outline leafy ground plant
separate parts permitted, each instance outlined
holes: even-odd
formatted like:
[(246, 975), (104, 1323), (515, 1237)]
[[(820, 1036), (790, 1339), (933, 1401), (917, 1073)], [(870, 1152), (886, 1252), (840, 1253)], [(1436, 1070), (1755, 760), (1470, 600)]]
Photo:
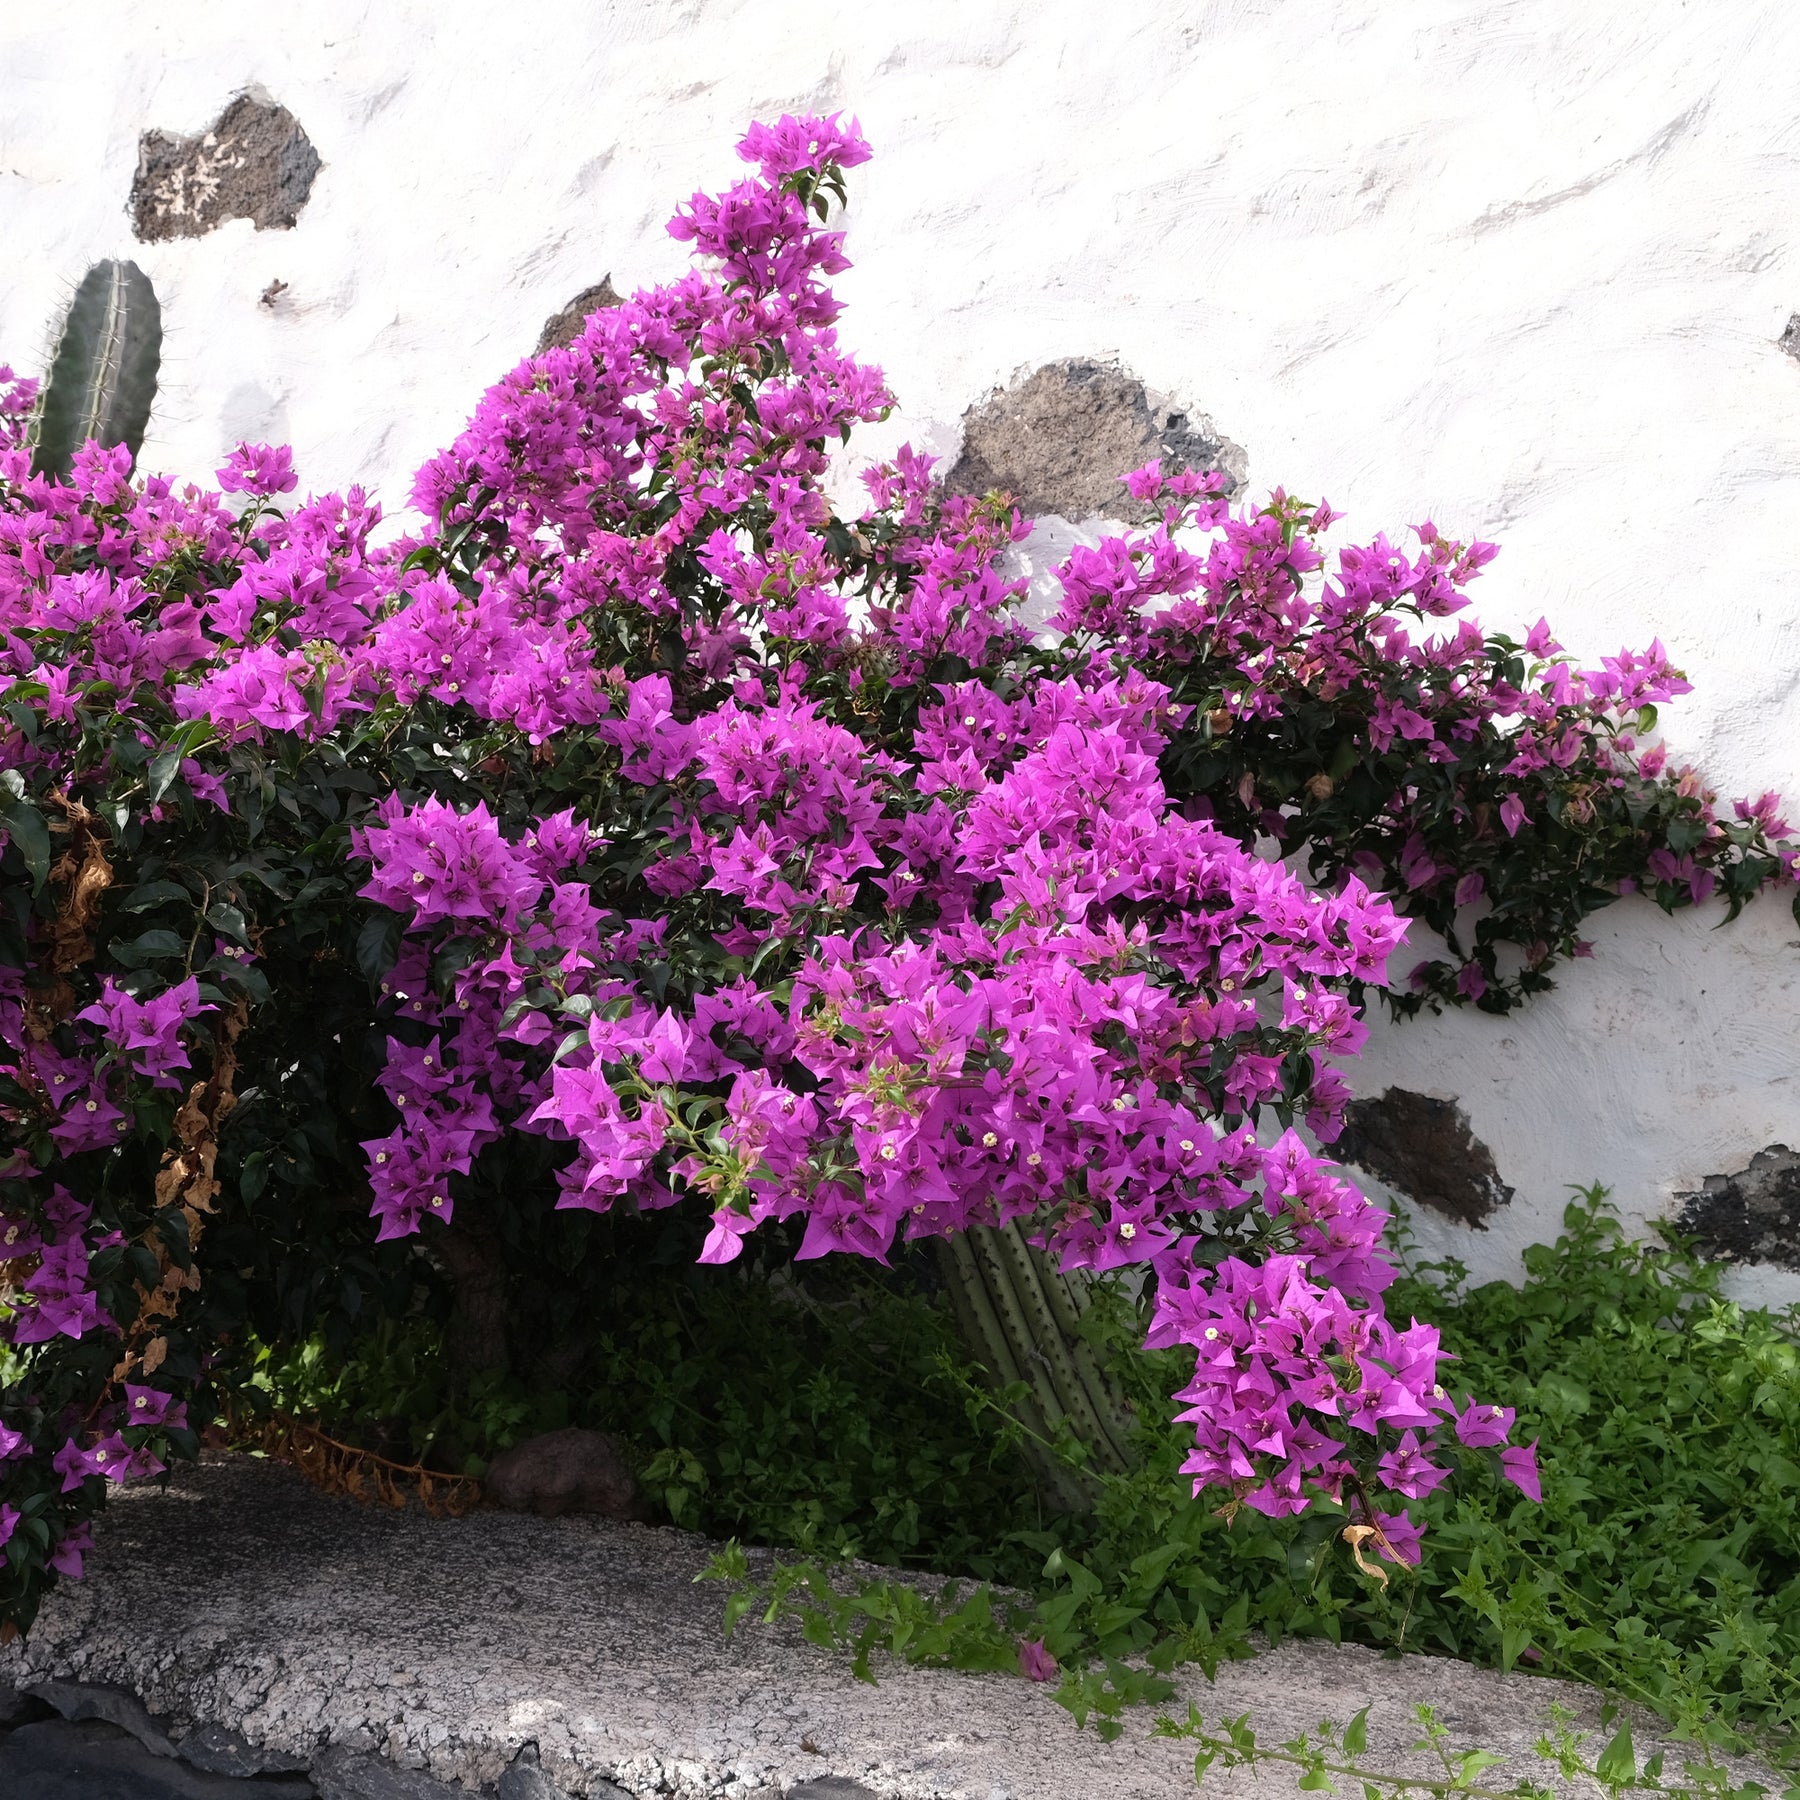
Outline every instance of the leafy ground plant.
[[(1437, 1795), (1442, 1800), (1544, 1800), (1568, 1792), (1620, 1800), (1626, 1795), (1708, 1796), (1708, 1800), (1760, 1800), (1766, 1785), (1736, 1773), (1713, 1756), (1682, 1759), (1681, 1776), (1671, 1778), (1664, 1751), (1638, 1761), (1628, 1718), (1598, 1747), (1565, 1707), (1553, 1702), (1548, 1709), (1548, 1727), (1533, 1748), (1545, 1772), (1503, 1787), (1492, 1784), (1489, 1773), (1507, 1760), (1485, 1748), (1454, 1749), (1450, 1732), (1428, 1704), (1415, 1708), (1420, 1735), (1410, 1747), (1437, 1766), (1428, 1774), (1400, 1772), (1384, 1766), (1368, 1754), (1366, 1705), (1345, 1727), (1323, 1720), (1315, 1730), (1275, 1744), (1260, 1742), (1248, 1715), (1222, 1719), (1210, 1729), (1195, 1706), (1184, 1720), (1158, 1719), (1156, 1734), (1196, 1742), (1195, 1775), (1202, 1785), (1209, 1770), (1276, 1765), (1294, 1770), (1299, 1791), (1337, 1793), (1346, 1787), (1360, 1791), (1363, 1800), (1404, 1800), (1413, 1795)], [(1611, 1705), (1602, 1711), (1603, 1726), (1613, 1726), (1620, 1715)], [(1792, 1800), (1800, 1788), (1788, 1787), (1783, 1800)]]
[[(1677, 1244), (1627, 1242), (1598, 1189), (1572, 1202), (1558, 1243), (1528, 1252), (1526, 1282), (1469, 1288), (1456, 1268), (1413, 1268), (1398, 1285), (1398, 1306), (1430, 1305), (1462, 1369), (1542, 1440), (1543, 1504), (1531, 1505), (1499, 1475), (1496, 1451), (1471, 1451), (1455, 1492), (1440, 1487), (1419, 1503), (1428, 1529), (1419, 1566), (1396, 1572), (1334, 1549), (1354, 1526), (1347, 1507), (1276, 1521), (1208, 1495), (1183, 1501), (1168, 1476), (1185, 1451), (1167, 1399), (1170, 1368), (1138, 1346), (1130, 1308), (1117, 1293), (1096, 1308), (1092, 1329), (1140, 1407), (1142, 1464), (1128, 1476), (1103, 1478), (1097, 1512), (1009, 1534), (1007, 1568), (1027, 1549), (1041, 1555), (1028, 1619), (997, 1595), (981, 1667), (1004, 1658), (1059, 1685), (1060, 1701), (1114, 1729), (1126, 1705), (1168, 1697), (1160, 1678), (1182, 1660), (1211, 1668), (1291, 1633), (1441, 1654), (1576, 1678), (1657, 1713), (1702, 1756), (1750, 1750), (1791, 1765), (1800, 1713), (1800, 1363), (1792, 1321), (1723, 1300), (1716, 1270)], [(734, 1609), (801, 1616), (817, 1636), (866, 1659), (874, 1647), (951, 1658), (949, 1643), (922, 1630), (917, 1600), (876, 1579), (833, 1585), (823, 1564), (786, 1568)], [(955, 1640), (970, 1641), (970, 1595), (957, 1588), (939, 1609), (960, 1617)], [(713, 1573), (744, 1587), (746, 1570), (726, 1557)], [(970, 1382), (970, 1404), (1005, 1406)]]

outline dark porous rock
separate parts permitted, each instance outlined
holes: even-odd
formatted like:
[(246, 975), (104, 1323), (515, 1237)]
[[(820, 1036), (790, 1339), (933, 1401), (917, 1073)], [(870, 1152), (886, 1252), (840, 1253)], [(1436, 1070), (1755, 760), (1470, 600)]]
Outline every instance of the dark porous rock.
[(979, 496), (997, 488), (1012, 493), (1027, 516), (1054, 514), (1072, 521), (1098, 516), (1138, 522), (1154, 516), (1154, 510), (1131, 498), (1120, 477), (1155, 460), (1168, 471), (1221, 469), (1230, 477), (1233, 494), (1242, 487), (1247, 471), (1245, 452), (1217, 433), (1210, 421), (1158, 404), (1140, 382), (1117, 368), (1087, 360), (1065, 360), (1046, 365), (965, 413), (963, 452), (945, 480), (948, 493)]
[(259, 230), (293, 228), (321, 166), (319, 155), (294, 116), (283, 106), (242, 94), (230, 102), (209, 131), (187, 138), (156, 130), (143, 132), (139, 142), (139, 163), (130, 196), (135, 236), (146, 242), (201, 236), (229, 220), (247, 217)]
[[(572, 1800), (571, 1796), (553, 1782), (541, 1769), (536, 1744), (527, 1744), (501, 1776), (496, 1791), (496, 1800)], [(589, 1800), (631, 1800), (624, 1790), (603, 1779), (594, 1779), (585, 1791)]]
[(176, 1748), (178, 1755), (196, 1768), (219, 1775), (242, 1778), (271, 1773), (293, 1773), (305, 1771), (308, 1765), (304, 1758), (252, 1745), (241, 1733), (219, 1723), (205, 1723), (196, 1728), (180, 1741)]
[(570, 1512), (599, 1514), (620, 1520), (644, 1517), (643, 1503), (635, 1478), (611, 1439), (604, 1433), (572, 1427), (540, 1435), (516, 1445), (495, 1458), (482, 1485), (486, 1497), (513, 1511), (533, 1511), (546, 1518)]
[(598, 284), (585, 288), (545, 322), (535, 353), (541, 355), (554, 348), (565, 348), (579, 336), (589, 316), (597, 311), (615, 307), (622, 303), (622, 297), (613, 288), (608, 274)]
[(129, 1734), (152, 1755), (171, 1759), (178, 1753), (167, 1734), (135, 1696), (124, 1689), (104, 1684), (48, 1680), (33, 1684), (24, 1691), (32, 1698), (44, 1702), (69, 1722), (100, 1720)]
[(875, 1790), (854, 1779), (837, 1775), (825, 1775), (801, 1782), (788, 1790), (788, 1800), (876, 1800)]
[(1800, 1272), (1800, 1153), (1778, 1143), (1755, 1154), (1746, 1168), (1734, 1174), (1708, 1176), (1699, 1192), (1676, 1196), (1682, 1204), (1676, 1221), (1680, 1229), (1698, 1240), (1705, 1254), (1716, 1260), (1735, 1263), (1762, 1263)]
[(153, 1755), (131, 1734), (96, 1718), (74, 1722), (59, 1718), (23, 1726), (0, 1738), (0, 1795), (19, 1800), (314, 1800), (315, 1788), (305, 1778), (261, 1779), (248, 1789), (241, 1781), (201, 1771), (175, 1759)]
[(0, 1731), (7, 1731), (24, 1724), (55, 1716), (55, 1708), (8, 1682), (0, 1682)]
[[(443, 1783), (419, 1771), (406, 1769), (340, 1744), (324, 1751), (315, 1759), (311, 1772), (320, 1800), (460, 1800), (468, 1793), (462, 1786)], [(260, 1800), (260, 1796), (240, 1793), (240, 1800)]]
[(1466, 1113), (1455, 1102), (1391, 1087), (1378, 1098), (1355, 1100), (1346, 1105), (1344, 1131), (1331, 1147), (1333, 1156), (1367, 1170), (1407, 1199), (1471, 1227), (1485, 1230), (1487, 1217), (1514, 1198), (1514, 1190), (1502, 1183), (1491, 1150), (1474, 1136)]
[(1791, 315), (1781, 336), (1777, 341), (1778, 347), (1791, 356), (1800, 359), (1800, 313)]

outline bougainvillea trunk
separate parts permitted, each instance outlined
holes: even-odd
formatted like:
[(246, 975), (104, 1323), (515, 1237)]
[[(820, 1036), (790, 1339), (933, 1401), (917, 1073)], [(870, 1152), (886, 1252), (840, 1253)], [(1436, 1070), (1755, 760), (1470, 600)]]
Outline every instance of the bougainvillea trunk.
[(1128, 1468), (1134, 1416), (1118, 1384), (1110, 1378), (1081, 1332), (1081, 1317), (1092, 1287), (1085, 1275), (1063, 1272), (1055, 1259), (1033, 1243), (1018, 1221), (999, 1228), (974, 1227), (938, 1244), (939, 1267), (966, 1342), (997, 1388), (1023, 1384), (1025, 1399), (1007, 1409), (1032, 1433), (1024, 1447), (1048, 1499), (1061, 1510), (1081, 1510), (1093, 1504), (1096, 1485), (1051, 1446), (1064, 1430), (1076, 1441), (1094, 1469), (1110, 1473)]

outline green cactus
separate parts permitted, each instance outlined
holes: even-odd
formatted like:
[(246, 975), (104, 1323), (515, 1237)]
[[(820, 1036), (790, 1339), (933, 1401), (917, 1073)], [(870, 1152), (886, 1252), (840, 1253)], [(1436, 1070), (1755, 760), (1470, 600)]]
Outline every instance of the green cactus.
[(156, 394), (162, 338), (160, 307), (151, 281), (135, 263), (108, 260), (95, 264), (81, 281), (69, 306), (32, 426), (34, 472), (64, 479), (69, 474), (75, 454), (90, 438), (109, 448), (123, 443), (136, 461)]
[[(1052, 1258), (1027, 1242), (1025, 1225), (1017, 1221), (999, 1229), (973, 1228), (940, 1243), (940, 1265), (966, 1341), (999, 1386), (1023, 1380), (1029, 1395), (1018, 1415), (1030, 1429), (1049, 1439), (1063, 1422), (1087, 1448), (1095, 1468), (1116, 1473), (1130, 1465), (1129, 1443), (1134, 1420), (1129, 1405), (1080, 1334), (1079, 1321), (1091, 1285), (1085, 1275), (1063, 1275)], [(1069, 1512), (1092, 1508), (1095, 1484), (1045, 1449), (1027, 1445), (1051, 1504)]]

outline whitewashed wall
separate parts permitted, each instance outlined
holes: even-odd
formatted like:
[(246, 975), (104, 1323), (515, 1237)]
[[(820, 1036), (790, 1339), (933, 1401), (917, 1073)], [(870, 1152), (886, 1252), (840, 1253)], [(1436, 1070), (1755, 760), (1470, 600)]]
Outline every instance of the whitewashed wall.
[[(913, 1), (535, 0), (310, 0), (292, 9), (192, 0), (177, 8), (67, 0), (60, 7), (0, 7), (0, 356), (32, 368), (67, 285), (97, 256), (134, 256), (163, 297), (169, 346), (147, 465), (204, 475), (239, 436), (292, 441), (309, 485), (370, 484), (398, 511), (415, 464), (459, 427), (483, 384), (531, 349), (544, 317), (608, 271), (622, 291), (682, 265), (662, 225), (675, 200), (734, 177), (733, 143), (747, 119), (796, 108), (853, 110), (879, 154), (854, 180), (846, 339), (890, 372), (913, 440), (954, 455), (963, 409), (1020, 371), (1061, 356), (1112, 358), (1211, 417), (1250, 453), (1252, 483), (1326, 495), (1365, 531), (1426, 518), (1506, 547), (1479, 590), (1483, 618), (1523, 626), (1546, 612), (1573, 648), (1595, 655), (1660, 634), (1699, 690), (1664, 717), (1676, 753), (1700, 761), (1723, 791), (1800, 790), (1800, 368), (1774, 342), (1800, 304), (1800, 11), (1787, 0), (1478, 0)], [(1517, 1248), (1554, 1228), (1565, 1182), (1607, 1179), (1637, 1217), (1776, 1141), (1800, 1146), (1800, 930), (1775, 902), (1723, 932), (1628, 904), (1596, 921), (1597, 956), (1524, 1017), (1458, 1016), (1380, 1034), (1357, 1083), (1459, 1097), (1519, 1198), (1488, 1233), (1429, 1228), (1483, 1273), (1511, 1272)], [(260, 89), (295, 112), (325, 162), (296, 230), (259, 232), (240, 221), (194, 241), (134, 245), (125, 208), (141, 130), (200, 131), (243, 89)], [(1800, 1294), (1800, 1280), (1760, 1270), (1736, 1278), (1749, 1292)]]

